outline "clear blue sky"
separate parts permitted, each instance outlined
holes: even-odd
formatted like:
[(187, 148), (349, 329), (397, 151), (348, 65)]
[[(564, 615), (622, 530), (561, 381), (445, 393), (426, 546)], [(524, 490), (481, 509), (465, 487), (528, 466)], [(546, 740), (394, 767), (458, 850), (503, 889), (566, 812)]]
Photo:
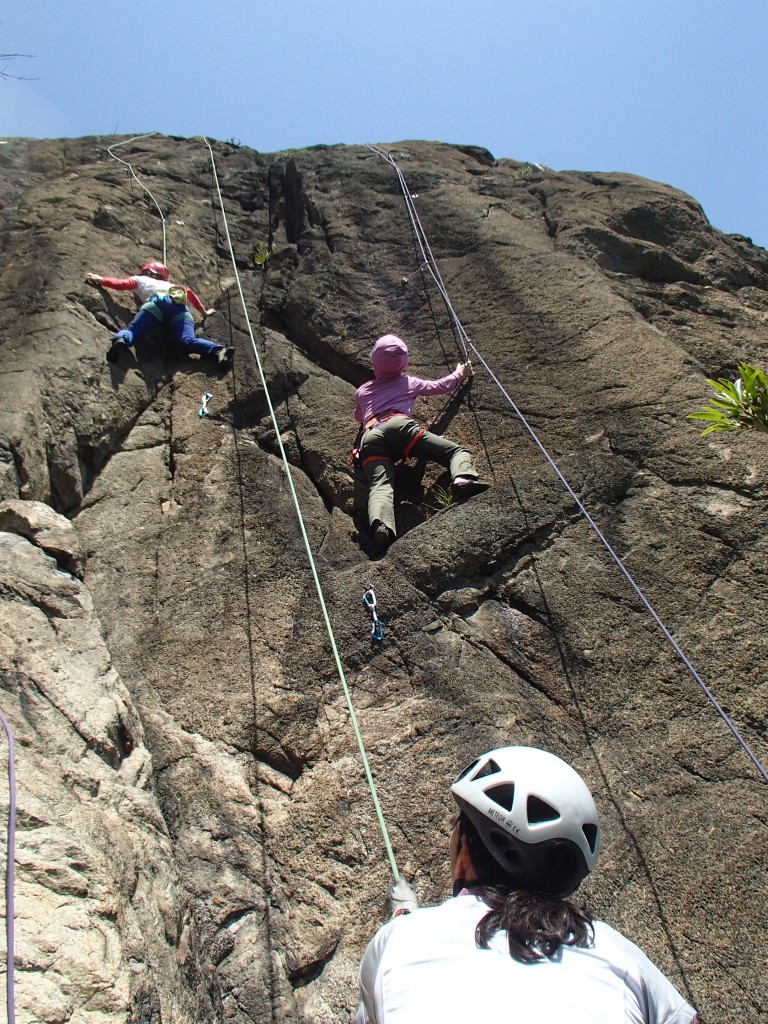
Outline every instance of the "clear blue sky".
[(0, 133), (47, 137), (151, 131), (237, 140), (264, 152), (323, 143), (393, 142), (415, 138), (482, 145), (498, 156), (546, 163), (556, 169), (625, 171), (663, 181), (694, 195), (718, 229), (750, 235), (757, 244), (768, 246), (766, 63), (768, 59), (768, 0), (378, 0), (219, 0), (167, 0), (155, 6), (118, 2), (23, 0), (5, 6), (0, 18), (0, 51), (35, 55), (5, 63), (6, 70), (35, 80), (0, 82)]

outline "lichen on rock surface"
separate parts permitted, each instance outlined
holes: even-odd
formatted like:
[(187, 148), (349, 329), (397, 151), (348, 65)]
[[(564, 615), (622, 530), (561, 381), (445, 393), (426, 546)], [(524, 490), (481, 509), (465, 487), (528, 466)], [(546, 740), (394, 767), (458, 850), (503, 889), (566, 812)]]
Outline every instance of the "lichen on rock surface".
[[(438, 466), (409, 465), (398, 478), (398, 539), (381, 562), (370, 563), (349, 464), (354, 390), (368, 375), (371, 342), (391, 330), (409, 341), (413, 373), (438, 377), (462, 357), (438, 297), (422, 277), (394, 171), (364, 146), (326, 146), (275, 156), (219, 142), (213, 146), (239, 273), (278, 424), (272, 424), (236, 288), (204, 144), (155, 136), (120, 150), (150, 184), (167, 219), (170, 270), (216, 308), (204, 333), (235, 348), (234, 373), (224, 376), (150, 338), (115, 366), (104, 361), (109, 335), (134, 312), (127, 296), (85, 287), (86, 271), (126, 276), (162, 253), (158, 211), (105, 151), (112, 139), (10, 140), (1, 153), (0, 580), (2, 707), (16, 729), (19, 794), (17, 957), (20, 1020), (327, 1022), (352, 1019), (360, 954), (381, 918), (389, 873), (278, 450), (281, 435), (399, 864), (425, 902), (447, 895), (448, 783), (470, 754), (510, 741), (544, 746), (575, 764), (594, 790), (605, 830), (600, 866), (583, 890), (599, 915), (639, 942), (711, 1024), (768, 1017), (763, 929), (766, 788), (591, 532), (496, 386), (479, 367), (468, 391), (420, 406), (420, 418), (468, 446), (493, 488), (463, 505), (436, 511), (431, 488), (447, 483)], [(742, 361), (767, 365), (768, 256), (746, 239), (717, 232), (690, 196), (632, 175), (564, 172), (494, 158), (479, 147), (410, 142), (394, 146), (456, 311), (473, 339), (621, 558), (764, 763), (768, 758), (764, 656), (768, 448), (756, 437), (700, 439), (685, 417), (706, 398), (705, 378), (725, 376)], [(361, 594), (373, 585), (386, 635), (375, 645)]]

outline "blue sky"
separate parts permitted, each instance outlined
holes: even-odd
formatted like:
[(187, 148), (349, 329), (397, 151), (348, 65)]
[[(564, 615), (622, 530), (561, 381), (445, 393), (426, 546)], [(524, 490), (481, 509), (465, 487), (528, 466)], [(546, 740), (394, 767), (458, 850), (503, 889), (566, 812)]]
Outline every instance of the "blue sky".
[(6, 7), (0, 17), (0, 52), (34, 54), (6, 63), (7, 71), (30, 79), (0, 81), (0, 133), (48, 137), (152, 131), (236, 140), (264, 152), (323, 143), (393, 142), (415, 138), (483, 145), (495, 155), (546, 163), (556, 169), (624, 171), (666, 182), (695, 196), (716, 228), (749, 236), (768, 247), (766, 63), (768, 56), (768, 1), (764, 0), (468, 0), (380, 0), (379, 5), (358, 0), (270, 0), (171, 0), (151, 6), (78, 0), (70, 4), (27, 0)]

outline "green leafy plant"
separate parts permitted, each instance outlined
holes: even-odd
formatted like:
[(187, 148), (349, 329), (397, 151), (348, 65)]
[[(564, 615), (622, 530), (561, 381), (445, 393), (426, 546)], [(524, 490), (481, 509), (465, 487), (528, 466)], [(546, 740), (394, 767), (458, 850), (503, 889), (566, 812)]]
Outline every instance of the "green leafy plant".
[(427, 519), (431, 515), (439, 512), (451, 507), (456, 503), (456, 499), (451, 491), (439, 485), (435, 485), (431, 490), (431, 501), (426, 501), (420, 506)]
[(432, 494), (433, 500), (437, 509), (444, 509), (450, 507), (455, 504), (455, 498), (452, 492), (448, 489), (437, 485), (432, 488)]
[(687, 418), (700, 420), (710, 423), (702, 432), (702, 436), (715, 431), (741, 431), (749, 429), (768, 433), (768, 377), (759, 369), (746, 363), (741, 363), (738, 368), (740, 376), (733, 382), (722, 378), (715, 380), (708, 379), (707, 383), (717, 391), (717, 396), (710, 399), (710, 406), (691, 414)]
[(404, 500), (403, 504), (411, 505), (415, 508), (428, 520), (434, 515), (456, 504), (456, 499), (451, 491), (436, 484), (431, 490), (431, 501), (425, 501), (420, 503)]
[(537, 174), (541, 175), (552, 171), (551, 167), (545, 163), (528, 162), (519, 167), (514, 177), (515, 181), (526, 180)]

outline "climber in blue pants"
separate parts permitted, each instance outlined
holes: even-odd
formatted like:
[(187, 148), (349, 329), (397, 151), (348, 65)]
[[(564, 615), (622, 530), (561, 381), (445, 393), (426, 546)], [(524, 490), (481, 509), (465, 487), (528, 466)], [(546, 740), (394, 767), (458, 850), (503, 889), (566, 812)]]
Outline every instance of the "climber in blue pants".
[(107, 358), (111, 362), (117, 362), (121, 350), (131, 346), (161, 324), (187, 353), (194, 353), (227, 366), (232, 362), (233, 348), (196, 336), (193, 318), (188, 303), (206, 316), (216, 311), (206, 308), (192, 289), (170, 282), (168, 268), (160, 262), (152, 261), (142, 267), (138, 275), (123, 279), (106, 277), (93, 273), (86, 274), (86, 282), (94, 286), (120, 291), (135, 291), (142, 306), (129, 325), (112, 336)]
[(175, 341), (184, 347), (187, 352), (210, 358), (217, 357), (224, 347), (217, 343), (196, 336), (193, 317), (186, 305), (175, 302), (169, 294), (155, 294), (140, 309), (128, 327), (117, 332), (113, 337), (113, 342), (122, 341), (128, 346), (132, 346), (151, 331), (161, 325), (165, 325)]

